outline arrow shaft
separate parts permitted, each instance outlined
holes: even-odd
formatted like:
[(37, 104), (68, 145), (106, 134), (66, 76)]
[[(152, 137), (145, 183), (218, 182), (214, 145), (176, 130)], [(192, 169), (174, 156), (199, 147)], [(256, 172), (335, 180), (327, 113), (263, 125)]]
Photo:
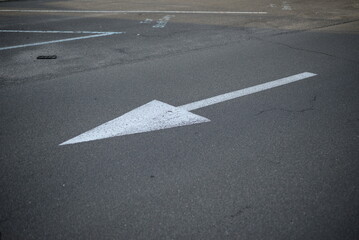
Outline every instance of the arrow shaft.
[(177, 107), (185, 110), (190, 111), (198, 109), (219, 103), (230, 100), (240, 97), (263, 91), (295, 82), (311, 77), (315, 76), (317, 75), (313, 73), (306, 72), (294, 75), (269, 82), (262, 84), (235, 91), (209, 98), (201, 100), (191, 103)]

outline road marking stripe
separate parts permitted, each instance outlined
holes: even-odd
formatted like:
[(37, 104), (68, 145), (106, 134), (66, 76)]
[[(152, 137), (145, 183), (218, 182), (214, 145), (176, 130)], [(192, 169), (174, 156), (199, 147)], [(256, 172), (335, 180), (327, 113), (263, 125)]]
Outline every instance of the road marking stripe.
[(210, 122), (210, 120), (206, 118), (162, 102), (155, 100), (154, 100), (119, 117), (105, 123), (73, 138), (62, 143), (59, 145), (65, 145), (91, 141), (106, 138), (153, 131), (176, 127), (202, 123), (206, 122)]
[(277, 87), (298, 81), (311, 77), (316, 76), (317, 74), (306, 72), (280, 79), (265, 83), (239, 90), (220, 95), (202, 100), (191, 103), (184, 105), (178, 107), (180, 108), (189, 111), (195, 110), (201, 108), (216, 104), (222, 102), (230, 100), (247, 95), (248, 95), (273, 88)]
[(0, 12), (25, 12), (46, 13), (154, 13), (175, 14), (267, 14), (267, 12), (243, 12), (237, 11), (239, 12), (233, 11), (161, 11), (141, 10), (134, 10), (130, 11), (120, 10), (115, 10), (111, 11), (105, 10), (45, 10), (27, 9), (23, 10), (19, 9), (2, 9)]
[(210, 98), (177, 107), (155, 100), (132, 110), (119, 117), (98, 126), (88, 131), (62, 143), (60, 145), (72, 144), (91, 141), (119, 136), (148, 132), (177, 127), (208, 122), (210, 122), (210, 120), (206, 118), (190, 112), (190, 111), (232, 99), (255, 93), (301, 80), (311, 77), (316, 76), (317, 74), (306, 72), (251, 87)]
[(5, 50), (20, 48), (35, 46), (43, 45), (48, 44), (64, 42), (78, 40), (93, 38), (107, 36), (116, 34), (114, 33), (104, 33), (106, 34), (101, 34), (86, 36), (71, 38), (57, 40), (42, 42), (27, 44), (13, 46), (0, 48), (0, 51)]
[(104, 32), (86, 31), (46, 31), (28, 30), (0, 30), (0, 32), (7, 33), (51, 33), (62, 34), (60, 33), (69, 34), (121, 34), (124, 32)]

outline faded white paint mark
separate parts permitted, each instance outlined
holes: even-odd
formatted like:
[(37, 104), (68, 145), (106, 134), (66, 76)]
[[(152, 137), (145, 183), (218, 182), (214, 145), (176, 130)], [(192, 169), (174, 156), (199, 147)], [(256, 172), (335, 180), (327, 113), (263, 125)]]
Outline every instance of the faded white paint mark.
[(201, 123), (208, 122), (211, 120), (189, 112), (190, 111), (208, 106), (233, 99), (266, 90), (302, 80), (317, 75), (313, 73), (305, 72), (300, 74), (299, 74), (262, 84), (236, 91), (220, 95), (210, 98), (177, 107), (155, 100), (131, 111), (117, 118), (88, 131), (59, 145), (64, 145), (90, 141), (107, 138), (145, 132), (147, 132), (176, 127)]
[(167, 15), (157, 21), (156, 25), (153, 26), (153, 28), (164, 28), (166, 26), (170, 19), (174, 17), (174, 15)]
[(86, 39), (93, 38), (108, 36), (116, 34), (121, 34), (125, 32), (99, 32), (79, 31), (36, 31), (16, 30), (0, 30), (0, 32), (9, 33), (49, 33), (76, 34), (92, 34), (97, 33), (94, 35), (84, 36), (80, 37), (68, 38), (64, 39), (56, 40), (41, 42), (26, 44), (4, 47), (0, 48), (0, 51), (5, 50), (28, 47), (43, 45), (57, 43)]
[(284, 1), (282, 4), (282, 10), (289, 11), (293, 10), (292, 9), (290, 5), (289, 6), (288, 2)]
[(124, 13), (122, 14), (135, 13), (133, 14), (142, 13), (147, 13), (180, 14), (250, 14), (267, 14), (267, 12), (251, 12), (229, 11), (162, 11), (134, 10), (130, 11), (116, 10), (111, 11), (101, 10), (49, 10), (27, 9), (1, 9), (0, 12), (17, 12), (32, 13), (30, 12), (37, 13), (102, 13), (107, 14), (105, 13), (113, 14), (120, 13), (118, 14)]
[(275, 4), (270, 4), (271, 9), (272, 8), (276, 8), (278, 6)]
[(154, 20), (150, 19), (145, 19), (144, 21), (140, 21), (141, 24), (148, 24), (152, 22)]
[(210, 120), (184, 110), (156, 100), (150, 102), (127, 113), (119, 117), (82, 134), (59, 145), (64, 145), (90, 141), (124, 135), (147, 132), (169, 128), (195, 124), (205, 122), (209, 122)]

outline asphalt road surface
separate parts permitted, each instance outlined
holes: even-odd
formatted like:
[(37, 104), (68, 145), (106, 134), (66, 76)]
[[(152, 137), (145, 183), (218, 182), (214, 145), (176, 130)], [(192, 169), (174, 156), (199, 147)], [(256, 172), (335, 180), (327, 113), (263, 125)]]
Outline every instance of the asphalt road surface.
[[(303, 239), (359, 239), (359, 4), (355, 1), (292, 1), (264, 0), (222, 1), (208, 0), (199, 2), (186, 0), (116, 1), (63, 1), (0, 1), (0, 239)], [(166, 114), (180, 111), (209, 121), (179, 127), (169, 126), (175, 117), (163, 120), (164, 112), (152, 117), (158, 109), (144, 111), (131, 118), (125, 114), (154, 100), (171, 105)], [(262, 91), (186, 111), (180, 106), (253, 86)], [(95, 133), (93, 141), (59, 145), (123, 115), (127, 122)], [(297, 75), (302, 73), (314, 73), (311, 77), (266, 90), (257, 85)], [(102, 134), (108, 136), (119, 135), (117, 127), (128, 133), (129, 125), (139, 123), (135, 130), (147, 132), (97, 139)], [(55, 56), (57, 59), (37, 59), (37, 56)], [(152, 131), (155, 125), (166, 129)]]

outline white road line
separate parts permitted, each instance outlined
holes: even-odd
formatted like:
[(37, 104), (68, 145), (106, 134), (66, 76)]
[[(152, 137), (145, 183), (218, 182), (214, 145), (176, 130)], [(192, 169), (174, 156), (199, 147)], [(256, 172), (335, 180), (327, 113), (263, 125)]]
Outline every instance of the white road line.
[(290, 5), (285, 1), (282, 3), (282, 10), (289, 11), (293, 10), (292, 9)]
[(215, 104), (230, 100), (247, 95), (248, 95), (273, 88), (277, 87), (298, 81), (311, 77), (315, 76), (317, 75), (313, 73), (306, 72), (280, 79), (269, 82), (251, 87), (231, 92), (213, 97), (198, 101), (177, 107), (185, 110), (190, 111), (209, 106)]
[(117, 13), (154, 13), (175, 14), (267, 14), (267, 12), (251, 12), (229, 11), (161, 11), (139, 10), (134, 10), (130, 11), (122, 10), (112, 10), (114, 11), (106, 10), (46, 10), (26, 9), (1, 9), (0, 12), (17, 12), (32, 13), (30, 12), (39, 13), (108, 13), (112, 14)]
[(4, 33), (49, 33), (62, 34), (60, 33), (69, 34), (121, 34), (124, 32), (104, 32), (86, 31), (46, 31), (28, 30), (0, 30), (0, 34), (1, 32)]
[(0, 51), (5, 50), (20, 48), (35, 46), (50, 44), (64, 42), (78, 40), (87, 39), (91, 38), (102, 37), (116, 34), (114, 33), (104, 33), (106, 34), (101, 34), (86, 36), (71, 38), (57, 40), (42, 42), (27, 44), (13, 46), (0, 48)]

